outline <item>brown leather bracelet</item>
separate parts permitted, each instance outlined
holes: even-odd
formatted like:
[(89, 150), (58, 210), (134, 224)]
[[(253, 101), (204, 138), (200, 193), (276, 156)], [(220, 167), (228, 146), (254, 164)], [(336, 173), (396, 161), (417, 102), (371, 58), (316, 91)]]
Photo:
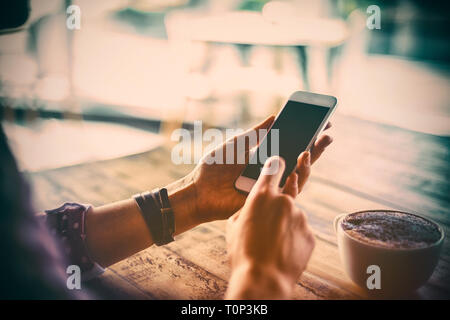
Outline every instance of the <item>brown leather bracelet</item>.
[(174, 218), (168, 197), (167, 190), (164, 188), (156, 191), (146, 192), (133, 196), (138, 205), (149, 230), (156, 245), (160, 246), (174, 241), (173, 236), (175, 229)]
[(142, 215), (147, 225), (149, 231), (152, 237), (154, 243), (159, 246), (163, 244), (163, 232), (162, 219), (159, 207), (155, 201), (151, 193), (149, 191), (133, 196), (139, 207)]
[(164, 239), (165, 243), (173, 242), (174, 240), (173, 236), (175, 232), (175, 222), (174, 213), (171, 207), (170, 202), (168, 196), (168, 192), (166, 188), (163, 188), (159, 190), (158, 194), (161, 207), (161, 212), (163, 221)]

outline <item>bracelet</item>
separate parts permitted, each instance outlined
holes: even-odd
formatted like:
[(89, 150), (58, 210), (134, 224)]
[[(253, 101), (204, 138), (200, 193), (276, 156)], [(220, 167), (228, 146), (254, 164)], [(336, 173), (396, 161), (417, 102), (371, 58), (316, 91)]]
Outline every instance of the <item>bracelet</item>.
[(161, 188), (158, 193), (161, 207), (161, 212), (163, 223), (164, 238), (167, 243), (174, 241), (173, 236), (175, 232), (175, 223), (174, 214), (169, 201), (167, 189), (165, 188)]
[(173, 236), (175, 231), (174, 214), (169, 202), (167, 190), (164, 188), (159, 190), (151, 192), (146, 192), (133, 196), (138, 206), (150, 232), (153, 240), (156, 245), (160, 246), (174, 241)]
[(162, 245), (162, 220), (157, 206), (154, 202), (153, 198), (149, 192), (147, 192), (133, 196), (138, 205), (142, 215), (146, 223), (155, 244)]

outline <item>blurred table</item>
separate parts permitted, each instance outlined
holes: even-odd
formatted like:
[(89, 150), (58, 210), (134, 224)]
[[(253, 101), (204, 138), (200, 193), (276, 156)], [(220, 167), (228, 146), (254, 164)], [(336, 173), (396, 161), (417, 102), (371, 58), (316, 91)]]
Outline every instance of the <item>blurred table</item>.
[[(378, 124), (336, 114), (331, 131), (335, 141), (323, 157), (315, 164), (312, 176), (304, 191), (296, 200), (306, 213), (317, 238), (316, 247), (308, 267), (295, 287), (294, 299), (357, 299), (367, 297), (346, 275), (339, 259), (336, 238), (332, 229), (332, 219), (340, 213), (368, 209), (384, 209), (393, 208), (421, 214), (439, 222), (448, 236), (450, 228), (449, 170), (450, 138), (417, 133), (390, 126)], [(151, 247), (110, 267), (104, 274), (89, 284), (107, 295), (112, 292), (126, 298), (159, 299), (219, 299), (223, 297), (230, 273), (226, 255), (225, 221), (218, 221), (201, 225), (177, 237), (177, 241), (163, 247)], [(170, 160), (170, 149), (161, 147), (152, 151), (119, 159), (85, 164), (54, 170), (40, 172), (28, 175), (34, 190), (36, 209), (54, 208), (67, 201), (76, 201), (98, 205), (130, 197), (137, 192), (168, 184), (188, 173), (194, 167), (190, 165), (175, 166)], [(450, 299), (450, 249), (447, 235), (439, 262), (434, 273), (426, 285), (407, 298), (427, 299), (432, 298)]]
[(235, 11), (222, 14), (202, 17), (196, 19), (192, 19), (187, 27), (191, 40), (196, 41), (227, 43), (256, 45), (279, 46), (296, 46), (300, 45), (305, 46), (315, 45), (324, 46), (336, 46), (342, 44), (345, 40), (347, 36), (347, 29), (345, 23), (340, 19), (305, 18), (299, 17), (292, 21), (272, 22), (265, 18), (260, 12), (240, 11)]
[[(308, 62), (307, 47), (319, 48), (327, 50), (341, 45), (348, 38), (348, 31), (345, 22), (338, 19), (308, 18), (298, 17), (281, 21), (271, 21), (258, 12), (242, 11), (236, 11), (207, 16), (184, 16), (180, 14), (168, 18), (169, 28), (177, 34), (183, 34), (188, 40), (199, 42), (236, 45), (240, 49), (244, 64), (246, 63), (247, 51), (252, 46), (291, 47), (295, 49), (298, 55), (300, 69), (305, 88), (309, 91)], [(324, 60), (324, 65), (330, 66), (328, 62)]]

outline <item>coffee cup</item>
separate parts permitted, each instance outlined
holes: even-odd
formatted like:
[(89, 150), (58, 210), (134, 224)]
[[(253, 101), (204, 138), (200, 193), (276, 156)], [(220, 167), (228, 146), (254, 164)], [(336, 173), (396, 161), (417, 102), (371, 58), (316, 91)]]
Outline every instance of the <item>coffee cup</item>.
[(359, 238), (350, 235), (344, 228), (342, 223), (349, 214), (342, 214), (337, 216), (334, 221), (334, 228), (337, 236), (340, 258), (345, 271), (352, 281), (365, 290), (370, 294), (393, 296), (406, 294), (415, 290), (425, 284), (432, 274), (438, 262), (445, 235), (443, 229), (436, 223), (429, 219), (408, 213), (388, 210), (367, 210), (353, 213), (353, 215), (363, 213), (377, 212), (382, 213), (397, 213), (409, 215), (420, 218), (435, 226), (440, 233), (440, 237), (436, 241), (425, 246), (408, 248), (400, 247), (384, 247), (367, 241), (363, 241)]

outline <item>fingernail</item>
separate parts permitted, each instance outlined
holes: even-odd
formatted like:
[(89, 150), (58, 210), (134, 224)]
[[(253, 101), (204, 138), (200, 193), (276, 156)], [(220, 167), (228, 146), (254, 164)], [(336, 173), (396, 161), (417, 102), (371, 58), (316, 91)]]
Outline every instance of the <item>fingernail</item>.
[(261, 175), (275, 175), (278, 170), (279, 166), (279, 162), (277, 158), (273, 157), (272, 157), (267, 160), (266, 161), (261, 171)]
[(310, 152), (306, 152), (304, 160), (304, 164), (308, 166), (310, 165)]
[(283, 159), (280, 158), (282, 157), (276, 156), (272, 157), (271, 156), (268, 166), (271, 168), (278, 168), (280, 167), (283, 160)]

